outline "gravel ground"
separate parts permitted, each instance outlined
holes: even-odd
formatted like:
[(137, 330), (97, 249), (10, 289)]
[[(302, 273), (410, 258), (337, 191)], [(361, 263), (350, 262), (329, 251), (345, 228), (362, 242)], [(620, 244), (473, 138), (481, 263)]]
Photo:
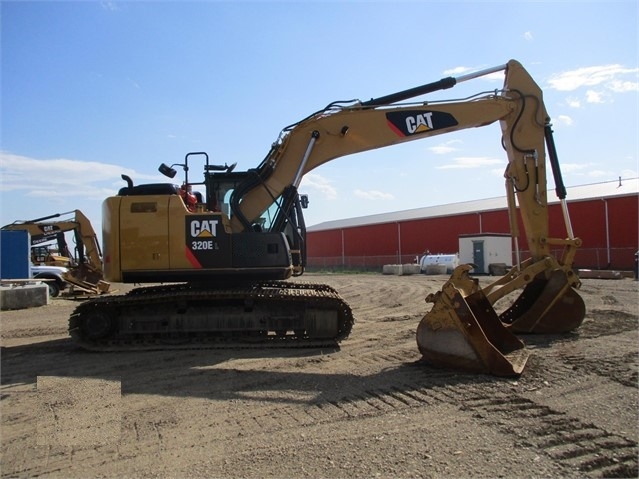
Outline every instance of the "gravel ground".
[[(356, 320), (351, 336), (335, 350), (207, 350), (110, 353), (91, 353), (81, 350), (67, 337), (67, 320), (78, 302), (59, 298), (40, 308), (1, 313), (1, 477), (136, 477), (313, 478), (506, 477), (539, 478), (638, 477), (638, 400), (639, 340), (638, 281), (584, 279), (581, 293), (588, 311), (580, 330), (564, 336), (527, 336), (523, 339), (532, 356), (520, 378), (499, 378), (434, 368), (422, 362), (415, 341), (416, 326), (430, 307), (423, 299), (440, 288), (447, 278), (438, 276), (327, 275), (309, 274), (298, 280), (334, 286), (353, 309)], [(129, 286), (113, 285), (124, 292)]]

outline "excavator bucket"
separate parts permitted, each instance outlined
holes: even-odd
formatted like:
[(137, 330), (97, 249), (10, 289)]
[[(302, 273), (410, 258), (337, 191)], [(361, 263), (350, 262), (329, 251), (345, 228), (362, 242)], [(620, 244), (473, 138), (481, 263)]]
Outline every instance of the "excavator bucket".
[(504, 326), (475, 279), (469, 277), (468, 272), (473, 266), (461, 265), (455, 269), (451, 278), (440, 291), (427, 297), (425, 301), (434, 303), (433, 307), (420, 322), (417, 329), (417, 342), (419, 350), (426, 360), (436, 365), (501, 376), (518, 376), (522, 371), (529, 356), (523, 343)]
[(572, 331), (580, 326), (585, 316), (585, 305), (583, 299), (574, 289), (568, 280), (566, 273), (560, 269), (554, 269), (547, 280), (542, 273), (525, 287), (522, 293), (512, 306), (502, 313), (499, 318), (513, 333), (525, 333), (558, 334)]

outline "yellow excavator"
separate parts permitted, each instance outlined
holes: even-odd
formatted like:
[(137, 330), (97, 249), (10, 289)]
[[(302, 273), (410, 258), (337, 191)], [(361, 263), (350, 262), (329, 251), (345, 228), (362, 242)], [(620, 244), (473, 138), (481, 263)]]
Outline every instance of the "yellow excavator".
[[(103, 294), (109, 291), (110, 285), (104, 278), (102, 254), (95, 230), (87, 217), (79, 209), (67, 212), (55, 214), (31, 220), (20, 220), (2, 227), (2, 230), (27, 231), (31, 237), (32, 255), (32, 262), (36, 263), (35, 259), (43, 259), (45, 264), (54, 265), (59, 264), (68, 268), (67, 272), (62, 274), (63, 279), (70, 284), (72, 288), (91, 294)], [(33, 250), (39, 245), (53, 240), (57, 241), (57, 248), (60, 255), (52, 255), (48, 253), (38, 256), (38, 252)], [(65, 232), (73, 232), (74, 236), (77, 260), (75, 260), (68, 247), (65, 236)]]
[[(559, 333), (577, 329), (585, 315), (584, 302), (575, 290), (581, 283), (571, 267), (580, 240), (572, 233), (550, 122), (539, 87), (517, 60), (506, 64), (455, 78), (449, 77), (411, 89), (366, 101), (336, 102), (283, 129), (264, 159), (255, 169), (237, 172), (234, 165), (211, 164), (205, 152), (188, 153), (182, 163), (160, 165), (160, 172), (174, 179), (177, 165), (185, 171), (183, 184), (160, 183), (137, 185), (123, 174), (127, 185), (103, 203), (104, 272), (108, 281), (131, 283), (167, 283), (139, 287), (124, 295), (94, 298), (78, 306), (69, 321), (69, 333), (80, 346), (94, 350), (130, 350), (214, 347), (308, 347), (334, 345), (348, 336), (354, 320), (351, 309), (335, 290), (326, 285), (282, 281), (304, 273), (306, 262), (306, 233), (303, 211), (309, 199), (297, 191), (304, 174), (329, 161), (347, 155), (497, 122), (501, 124), (501, 141), (508, 158), (505, 180), (513, 238), (518, 239), (518, 214), (522, 219), (531, 257), (517, 263), (506, 275), (484, 288), (468, 274), (473, 265), (460, 265), (440, 291), (425, 298), (434, 305), (417, 326), (417, 345), (425, 359), (434, 364), (505, 376), (521, 374), (529, 354), (515, 333)], [(499, 71), (505, 72), (504, 88), (453, 101), (415, 101), (416, 97)], [(549, 238), (546, 163), (551, 165), (566, 224), (565, 238)], [(524, 290), (509, 308), (498, 315), (493, 304), (518, 289)], [(190, 181), (189, 172), (195, 158), (205, 165), (202, 181)], [(552, 256), (551, 247), (563, 246), (562, 258)]]
[(58, 246), (57, 250), (52, 244), (40, 245), (42, 244), (34, 245), (32, 240), (31, 253), (31, 264), (36, 265), (68, 267), (74, 265), (74, 260), (66, 251), (65, 255), (61, 255), (59, 251), (65, 251)]

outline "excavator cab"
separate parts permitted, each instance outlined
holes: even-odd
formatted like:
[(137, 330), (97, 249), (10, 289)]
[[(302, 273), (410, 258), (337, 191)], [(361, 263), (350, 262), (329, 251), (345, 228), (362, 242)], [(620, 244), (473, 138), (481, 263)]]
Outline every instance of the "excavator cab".
[[(106, 274), (112, 281), (146, 283), (151, 282), (199, 282), (231, 280), (236, 281), (281, 280), (302, 273), (306, 262), (305, 231), (300, 198), (296, 191), (289, 190), (273, 199), (271, 205), (242, 232), (233, 232), (230, 225), (237, 212), (233, 205), (234, 195), (248, 182), (255, 181), (255, 171), (235, 171), (235, 165), (210, 165), (208, 154), (201, 152), (193, 152), (186, 155), (183, 163), (171, 165), (161, 164), (158, 170), (170, 178), (176, 177), (175, 166), (181, 166), (184, 171), (182, 186), (170, 183), (160, 183), (133, 185), (131, 178), (124, 178), (127, 184), (117, 195), (106, 199), (103, 208), (103, 222), (104, 242), (108, 260), (105, 265)], [(204, 181), (192, 181), (189, 176), (194, 157), (204, 158)]]

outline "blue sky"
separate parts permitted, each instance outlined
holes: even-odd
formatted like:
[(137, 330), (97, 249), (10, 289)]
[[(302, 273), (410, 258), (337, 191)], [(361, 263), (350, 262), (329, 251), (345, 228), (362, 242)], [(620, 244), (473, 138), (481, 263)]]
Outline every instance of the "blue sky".
[[(336, 100), (369, 99), (462, 73), (503, 64), (512, 58), (519, 60), (543, 88), (567, 187), (638, 176), (639, 120), (638, 2), (620, 2), (368, 2), (360, 1), (270, 2), (113, 2), (1, 2), (1, 88), (0, 225), (75, 209), (83, 210), (99, 230), (101, 201), (124, 185), (119, 175), (126, 173), (137, 183), (166, 181), (156, 170), (159, 163), (180, 163), (189, 151), (207, 151), (213, 163), (238, 163), (238, 171), (258, 166), (282, 128)], [(498, 124), (337, 159), (306, 175), (299, 190), (310, 195), (306, 224), (504, 195), (502, 174), (506, 165)], [(433, 95), (431, 99), (458, 98), (482, 91), (500, 88), (502, 81), (482, 78)], [(202, 173), (196, 165), (189, 173), (199, 179)]]

